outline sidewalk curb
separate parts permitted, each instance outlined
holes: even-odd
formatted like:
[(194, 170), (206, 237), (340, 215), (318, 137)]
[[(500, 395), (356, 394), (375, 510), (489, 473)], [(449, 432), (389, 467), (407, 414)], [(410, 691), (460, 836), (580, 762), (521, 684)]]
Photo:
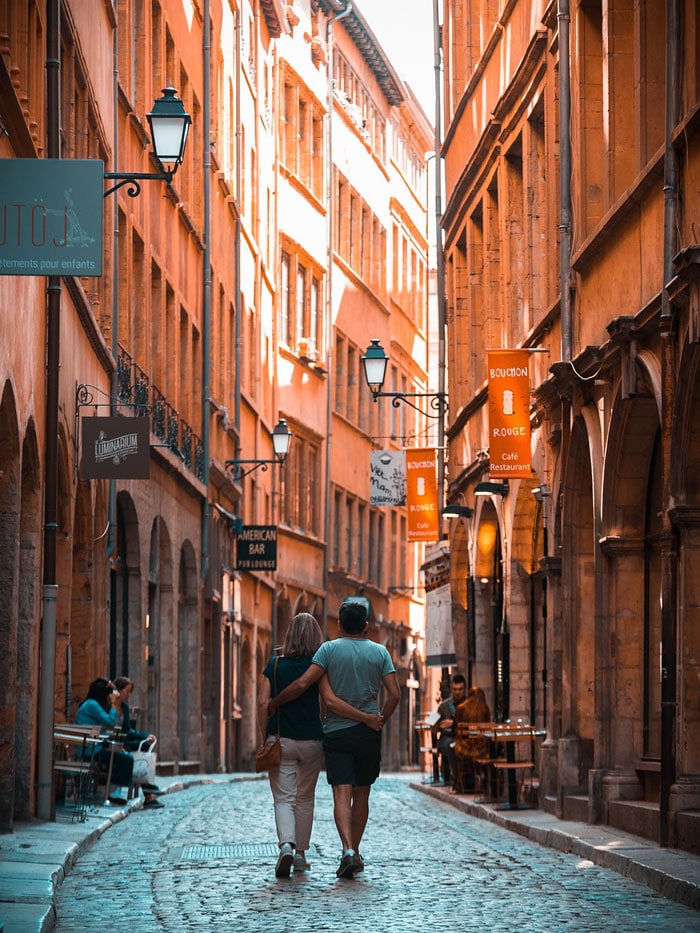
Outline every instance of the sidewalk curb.
[[(13, 833), (0, 836), (0, 933), (52, 933), (56, 920), (56, 896), (63, 882), (81, 856), (94, 846), (108, 829), (130, 816), (133, 811), (143, 809), (143, 799), (139, 797), (103, 815), (99, 822), (89, 828), (83, 823), (67, 823), (45, 822), (34, 819), (30, 822), (17, 824)], [(229, 784), (253, 780), (264, 780), (267, 776), (239, 772), (231, 774), (202, 775), (198, 774), (178, 776), (166, 785), (167, 778), (159, 778), (166, 796), (193, 786), (218, 783)], [(53, 845), (46, 845), (53, 838)]]
[(413, 789), (439, 800), (474, 817), (491, 822), (541, 845), (588, 859), (595, 864), (645, 885), (670, 900), (700, 912), (700, 858), (680, 850), (663, 848), (645, 839), (604, 826), (565, 821), (540, 810), (501, 811), (449, 793), (449, 789), (411, 783)]

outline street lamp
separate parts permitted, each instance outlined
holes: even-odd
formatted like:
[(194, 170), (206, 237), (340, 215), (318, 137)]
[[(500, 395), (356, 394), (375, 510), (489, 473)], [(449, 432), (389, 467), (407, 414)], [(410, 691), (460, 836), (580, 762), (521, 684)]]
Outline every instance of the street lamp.
[[(272, 463), (283, 464), (287, 456), (292, 435), (285, 418), (281, 417), (272, 432), (272, 440), (275, 457), (271, 459), (234, 459), (225, 461), (225, 466), (231, 469), (235, 479), (240, 479), (259, 468), (264, 472), (268, 470), (268, 464)], [(242, 468), (249, 465), (248, 469)]]
[(497, 495), (504, 497), (508, 495), (509, 489), (508, 480), (501, 481), (503, 482), (493, 481), (484, 481), (477, 484), (474, 491), (474, 495), (482, 497)]
[(469, 506), (452, 503), (448, 503), (441, 511), (441, 516), (443, 519), (464, 518), (471, 518), (473, 515), (473, 510)]
[[(391, 398), (393, 407), (398, 408), (401, 401), (429, 417), (438, 418), (445, 414), (447, 407), (446, 395), (442, 392), (434, 393), (419, 393), (385, 392), (381, 391), (384, 381), (389, 358), (386, 354), (378, 338), (373, 338), (365, 353), (361, 358), (367, 383), (372, 393), (375, 403), (381, 397)], [(425, 398), (430, 400), (429, 404), (436, 412), (425, 412), (410, 399)]]
[[(173, 177), (184, 158), (184, 153), (192, 118), (185, 110), (182, 100), (176, 96), (177, 90), (170, 86), (162, 90), (162, 96), (154, 101), (153, 108), (146, 116), (150, 127), (154, 153), (161, 167), (162, 172), (150, 173), (126, 172), (127, 173), (111, 172), (104, 173), (104, 179), (117, 179), (117, 183), (103, 193), (104, 198), (126, 184), (131, 185), (127, 190), (129, 197), (137, 197), (140, 192), (139, 180), (155, 179), (171, 183)], [(172, 168), (166, 169), (164, 164), (171, 164)]]

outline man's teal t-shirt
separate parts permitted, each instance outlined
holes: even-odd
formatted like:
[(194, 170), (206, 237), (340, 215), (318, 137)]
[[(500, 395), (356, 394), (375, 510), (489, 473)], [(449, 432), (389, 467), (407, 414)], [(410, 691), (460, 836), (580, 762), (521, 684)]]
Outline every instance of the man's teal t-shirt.
[[(311, 660), (327, 672), (330, 686), (337, 696), (362, 712), (378, 713), (377, 697), (384, 676), (395, 671), (391, 657), (385, 647), (366, 638), (354, 638), (342, 637), (322, 644)], [(327, 709), (325, 733), (332, 732), (358, 725), (357, 721), (338, 716)]]

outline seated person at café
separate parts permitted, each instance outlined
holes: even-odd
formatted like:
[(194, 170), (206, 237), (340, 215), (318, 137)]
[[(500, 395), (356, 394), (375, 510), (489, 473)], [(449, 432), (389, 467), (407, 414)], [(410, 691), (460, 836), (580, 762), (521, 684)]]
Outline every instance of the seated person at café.
[[(118, 727), (117, 718), (116, 699), (118, 691), (112, 682), (104, 678), (98, 678), (90, 684), (87, 696), (76, 712), (76, 725), (98, 725), (108, 729), (114, 729)], [(132, 783), (134, 763), (133, 756), (126, 751), (114, 750), (113, 755), (110, 748), (105, 745), (98, 753), (98, 759), (100, 774), (108, 774), (110, 757), (112, 757), (111, 785), (118, 787), (130, 787)], [(158, 808), (163, 806), (152, 793), (147, 793), (143, 807)], [(121, 805), (127, 803), (123, 798), (109, 795), (109, 787), (108, 794), (110, 804)]]
[(466, 697), (466, 680), (463, 674), (455, 673), (450, 680), (451, 695), (441, 702), (438, 708), (439, 718), (434, 726), (434, 730), (437, 736), (437, 748), (441, 756), (444, 781), (450, 784), (452, 788), (456, 789), (457, 767), (455, 748), (454, 718), (456, 708)]
[(478, 736), (470, 737), (459, 737), (458, 725), (464, 723), (487, 723), (491, 721), (491, 713), (483, 689), (477, 686), (472, 686), (465, 700), (456, 707), (454, 718), (454, 730), (457, 737), (455, 746), (456, 756), (460, 763), (460, 770), (462, 774), (462, 791), (474, 790), (474, 760), (478, 758), (485, 758), (488, 754), (488, 741), (483, 737)]
[[(138, 751), (144, 741), (149, 747), (156, 739), (155, 735), (137, 730), (131, 717), (130, 702), (134, 687), (133, 683), (128, 677), (122, 676), (114, 679), (114, 685), (118, 692), (114, 700), (114, 705), (117, 711), (117, 723), (122, 733), (122, 742), (125, 750), (129, 752)], [(140, 783), (145, 794), (160, 794), (163, 792), (153, 783)]]

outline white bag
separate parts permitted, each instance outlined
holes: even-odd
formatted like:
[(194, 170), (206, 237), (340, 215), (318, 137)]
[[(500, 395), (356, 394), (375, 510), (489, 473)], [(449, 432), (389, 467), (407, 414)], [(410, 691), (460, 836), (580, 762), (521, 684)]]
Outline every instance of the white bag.
[(135, 786), (140, 786), (144, 784), (154, 784), (156, 773), (156, 754), (154, 750), (157, 740), (156, 738), (149, 746), (147, 738), (139, 744), (139, 750), (130, 753), (134, 759), (134, 764), (132, 782)]

